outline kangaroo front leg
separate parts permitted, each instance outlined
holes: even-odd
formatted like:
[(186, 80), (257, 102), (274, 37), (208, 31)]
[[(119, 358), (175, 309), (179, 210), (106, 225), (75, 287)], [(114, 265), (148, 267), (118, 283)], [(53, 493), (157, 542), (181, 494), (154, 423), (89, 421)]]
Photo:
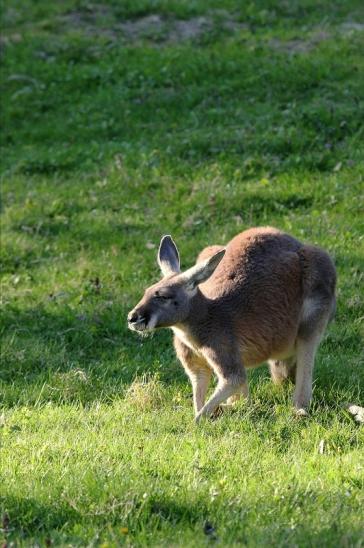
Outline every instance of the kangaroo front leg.
[(174, 345), (178, 356), (190, 380), (192, 385), (195, 416), (203, 406), (205, 402), (205, 398), (212, 373), (211, 369), (206, 361), (202, 356), (198, 355), (194, 352), (176, 336), (174, 338)]
[(234, 379), (224, 379), (220, 378), (217, 386), (214, 392), (210, 398), (207, 402), (198, 413), (195, 419), (197, 424), (200, 421), (202, 417), (207, 417), (211, 416), (216, 409), (220, 404), (241, 391), (243, 386), (245, 394), (247, 395), (247, 389), (246, 380), (242, 381), (241, 378), (238, 382)]
[(193, 392), (193, 399), (195, 415), (196, 416), (205, 403), (205, 399), (209, 383), (211, 378), (212, 372), (208, 369), (202, 369), (192, 371), (188, 371), (188, 375), (191, 381)]
[(246, 384), (242, 386), (241, 390), (234, 394), (228, 398), (225, 405), (230, 407), (236, 405), (242, 397), (242, 396), (248, 399), (249, 395), (247, 384)]
[(198, 413), (195, 419), (197, 423), (204, 417), (211, 416), (218, 406), (230, 398), (239, 394), (243, 393), (248, 397), (248, 389), (245, 369), (241, 361), (239, 351), (231, 347), (230, 342), (224, 339), (216, 340), (216, 347), (205, 350), (204, 356), (211, 368), (215, 373), (218, 379), (217, 387), (211, 397)]

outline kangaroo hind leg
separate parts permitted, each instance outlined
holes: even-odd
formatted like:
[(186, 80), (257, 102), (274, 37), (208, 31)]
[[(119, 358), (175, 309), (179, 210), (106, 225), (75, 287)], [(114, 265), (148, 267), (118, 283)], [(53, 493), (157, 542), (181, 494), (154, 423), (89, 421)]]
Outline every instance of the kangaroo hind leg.
[(294, 394), (294, 406), (299, 415), (306, 415), (312, 396), (312, 381), (314, 364), (316, 353), (324, 333), (330, 317), (331, 311), (331, 302), (327, 306), (318, 306), (312, 313), (310, 318), (306, 318), (301, 324), (296, 342), (296, 355), (297, 359), (296, 378), (296, 386)]
[(281, 384), (289, 380), (295, 383), (296, 365), (296, 356), (283, 360), (269, 360), (269, 367), (272, 380), (274, 384)]

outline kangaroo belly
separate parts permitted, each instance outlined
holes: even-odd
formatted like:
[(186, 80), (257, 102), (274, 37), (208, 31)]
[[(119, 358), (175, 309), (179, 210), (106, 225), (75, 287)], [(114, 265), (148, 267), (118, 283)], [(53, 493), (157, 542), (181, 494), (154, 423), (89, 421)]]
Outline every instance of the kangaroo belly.
[(281, 348), (270, 351), (254, 346), (242, 348), (241, 352), (241, 356), (244, 366), (248, 368), (252, 368), (256, 367), (269, 360), (269, 359), (282, 360), (286, 359), (294, 355), (295, 351), (295, 341), (290, 341), (286, 346)]
[(299, 323), (299, 310), (292, 310), (293, 314), (286, 313), (283, 317), (274, 314), (265, 316), (263, 318), (258, 316), (247, 321), (240, 321), (237, 327), (239, 346), (241, 350), (242, 361), (246, 367), (254, 367), (259, 365), (269, 359), (285, 359), (293, 355), (295, 351), (295, 343), (297, 335)]

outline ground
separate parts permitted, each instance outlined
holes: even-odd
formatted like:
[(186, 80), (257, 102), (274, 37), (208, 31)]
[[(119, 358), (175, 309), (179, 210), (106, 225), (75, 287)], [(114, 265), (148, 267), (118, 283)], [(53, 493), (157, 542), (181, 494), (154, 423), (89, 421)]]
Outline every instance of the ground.
[[(364, 104), (363, 9), (361, 1), (311, 0), (237, 2), (230, 0), (89, 2), (70, 0), (59, 2), (8, 0), (3, 9), (1, 92), (2, 102), (2, 270), (0, 458), (0, 533), (6, 546), (204, 546), (211, 542), (224, 546), (363, 546), (364, 430), (343, 407), (346, 403), (363, 405), (364, 140), (363, 135)], [(192, 265), (199, 251), (208, 244), (223, 244), (246, 227), (269, 224), (276, 226), (307, 242), (319, 244), (330, 252), (338, 269), (338, 311), (317, 356), (312, 410), (308, 419), (297, 419), (291, 412), (292, 387), (273, 387), (265, 365), (250, 374), (251, 400), (212, 422), (194, 426), (190, 385), (175, 358), (168, 330), (143, 339), (126, 329), (126, 314), (140, 298), (145, 287), (158, 279), (156, 252), (161, 234), (171, 233), (181, 250), (183, 268)]]

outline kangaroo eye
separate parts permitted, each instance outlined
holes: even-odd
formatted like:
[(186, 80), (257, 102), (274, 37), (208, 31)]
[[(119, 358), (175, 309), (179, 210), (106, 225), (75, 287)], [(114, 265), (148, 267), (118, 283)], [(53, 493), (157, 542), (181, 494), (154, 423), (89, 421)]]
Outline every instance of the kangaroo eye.
[(156, 293), (155, 296), (156, 299), (164, 301), (172, 299), (171, 298), (171, 297), (164, 295), (162, 295), (158, 293)]

